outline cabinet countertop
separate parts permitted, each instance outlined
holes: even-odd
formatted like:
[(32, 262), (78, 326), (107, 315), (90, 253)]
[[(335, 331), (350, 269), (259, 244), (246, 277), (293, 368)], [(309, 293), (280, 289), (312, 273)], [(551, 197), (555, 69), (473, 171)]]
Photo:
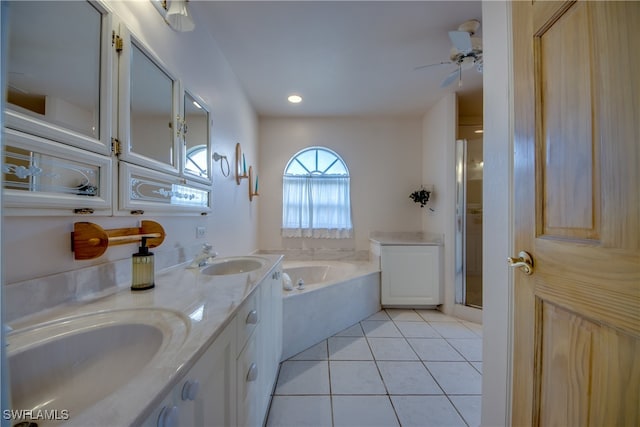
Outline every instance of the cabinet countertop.
[(369, 237), (371, 242), (376, 243), (382, 246), (443, 246), (443, 240), (442, 236), (436, 233), (416, 232), (372, 232)]
[[(73, 413), (65, 425), (74, 426), (135, 425), (140, 423), (182, 378), (231, 321), (244, 301), (259, 285), (282, 259), (282, 255), (256, 254), (266, 261), (264, 266), (252, 272), (220, 276), (211, 276), (200, 273), (200, 269), (187, 269), (185, 264), (162, 271), (156, 275), (155, 288), (145, 291), (131, 292), (128, 284), (119, 285), (117, 292), (88, 302), (70, 304), (36, 315), (21, 319), (11, 325), (17, 334), (23, 328), (33, 327), (45, 322), (73, 316), (80, 316), (101, 311), (122, 310), (137, 310), (142, 317), (151, 309), (166, 309), (178, 314), (172, 321), (186, 324), (186, 335), (181, 345), (176, 348), (167, 348), (161, 353), (157, 354), (151, 362), (151, 369), (144, 368), (134, 379), (115, 392), (80, 413)], [(12, 338), (10, 333), (7, 337), (10, 357)]]

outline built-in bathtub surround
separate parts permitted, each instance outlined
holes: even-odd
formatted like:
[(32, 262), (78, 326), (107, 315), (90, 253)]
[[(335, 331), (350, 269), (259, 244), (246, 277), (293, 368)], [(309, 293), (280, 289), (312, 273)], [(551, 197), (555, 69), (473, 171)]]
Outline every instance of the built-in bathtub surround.
[[(350, 251), (316, 251), (299, 254), (286, 254), (282, 272), (290, 274), (295, 289), (288, 291), (283, 290), (283, 358), (287, 358), (322, 340), (371, 315), (380, 309), (380, 275), (379, 268), (363, 258), (369, 254)], [(305, 281), (304, 290), (299, 290), (296, 286), (299, 279)]]
[(261, 250), (257, 253), (268, 254), (283, 254), (286, 261), (340, 261), (349, 262), (353, 261), (360, 262), (364, 262), (369, 261), (369, 251), (365, 250), (344, 249), (324, 248), (307, 248), (305, 249), (281, 249)]

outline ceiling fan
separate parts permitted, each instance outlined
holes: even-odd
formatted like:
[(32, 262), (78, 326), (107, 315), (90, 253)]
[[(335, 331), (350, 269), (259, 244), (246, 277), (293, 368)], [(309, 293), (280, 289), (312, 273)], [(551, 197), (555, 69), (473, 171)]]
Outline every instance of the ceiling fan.
[(478, 72), (482, 72), (483, 65), (482, 56), (482, 40), (474, 35), (480, 27), (480, 21), (474, 19), (466, 21), (459, 26), (457, 31), (449, 31), (449, 37), (453, 45), (451, 49), (449, 61), (445, 61), (421, 66), (414, 68), (417, 70), (440, 65), (454, 64), (457, 68), (449, 74), (441, 84), (442, 89), (449, 85), (458, 78), (458, 86), (462, 86), (462, 71), (469, 69), (475, 66)]

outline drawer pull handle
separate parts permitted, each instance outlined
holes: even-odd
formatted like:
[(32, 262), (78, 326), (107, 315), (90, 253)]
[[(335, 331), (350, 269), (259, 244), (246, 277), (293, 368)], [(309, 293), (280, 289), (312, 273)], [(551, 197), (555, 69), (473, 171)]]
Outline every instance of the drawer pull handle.
[(178, 427), (179, 410), (177, 406), (164, 406), (161, 411), (158, 418), (157, 423), (158, 427)]
[(250, 311), (247, 316), (246, 321), (247, 324), (257, 324), (258, 322), (258, 317), (257, 310), (253, 309), (255, 310)]
[(252, 382), (256, 380), (258, 376), (258, 369), (256, 363), (252, 363), (249, 368), (246, 378), (247, 382)]
[(200, 383), (198, 380), (190, 380), (185, 382), (182, 391), (182, 400), (187, 401), (187, 400), (191, 401), (195, 400), (199, 391)]

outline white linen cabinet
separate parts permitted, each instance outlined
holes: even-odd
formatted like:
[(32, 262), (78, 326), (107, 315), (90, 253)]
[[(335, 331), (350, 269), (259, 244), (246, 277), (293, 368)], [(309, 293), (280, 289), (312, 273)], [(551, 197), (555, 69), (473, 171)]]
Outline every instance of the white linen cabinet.
[(381, 302), (383, 306), (435, 306), (442, 303), (441, 268), (441, 247), (436, 245), (382, 245), (380, 250), (381, 260)]

